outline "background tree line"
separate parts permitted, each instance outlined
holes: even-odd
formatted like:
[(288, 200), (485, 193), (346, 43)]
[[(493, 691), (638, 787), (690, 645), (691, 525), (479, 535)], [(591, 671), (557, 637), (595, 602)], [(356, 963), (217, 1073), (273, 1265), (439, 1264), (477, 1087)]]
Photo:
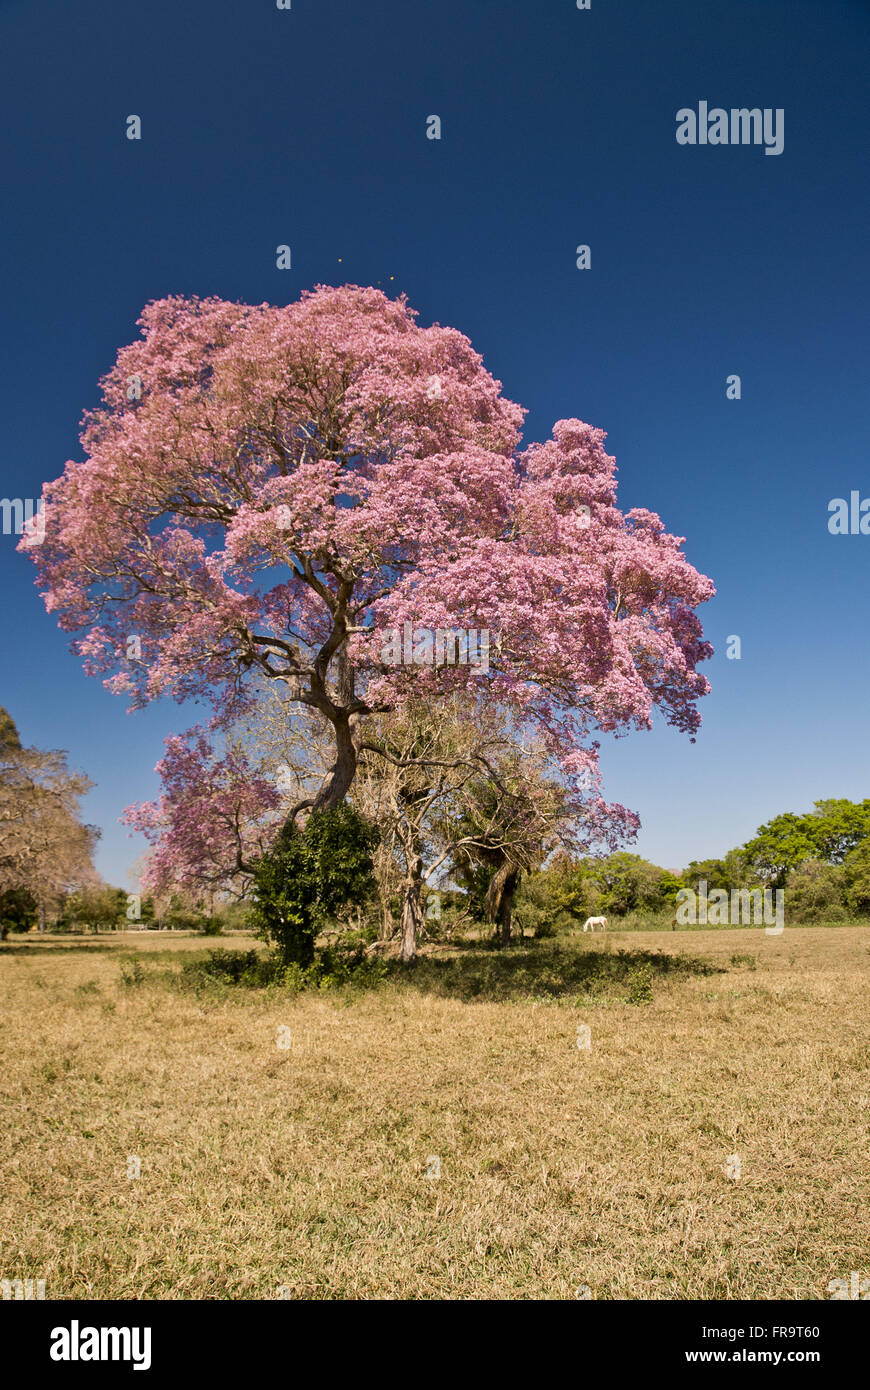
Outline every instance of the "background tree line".
[[(152, 836), (151, 882), (165, 892), (174, 885), (218, 887), (251, 904), (251, 920), (296, 966), (309, 967), (315, 959), (315, 940), (324, 934), (368, 952), (394, 945), (403, 961), (413, 961), (420, 941), (444, 940), (469, 931), (504, 947), (514, 934), (541, 937), (573, 929), (591, 915), (604, 915), (623, 926), (672, 927), (680, 888), (788, 888), (787, 908), (791, 921), (844, 921), (870, 914), (870, 802), (821, 801), (806, 815), (785, 814), (760, 827), (754, 838), (720, 858), (691, 862), (684, 870), (666, 869), (620, 847), (626, 836), (618, 825), (590, 851), (586, 813), (590, 780), (563, 775), (546, 747), (498, 705), (459, 692), (436, 704), (416, 700), (373, 720), (348, 797), (339, 809), (309, 814), (301, 831), (288, 832), (287, 806), (299, 805), (322, 778), (331, 750), (315, 719), (292, 719), (281, 697), (267, 696), (254, 719), (246, 721), (216, 750), (196, 730), (188, 740), (171, 739), (162, 774), (166, 794), (161, 801), (135, 810), (131, 819)], [(258, 785), (268, 792), (259, 803), (250, 793)], [(188, 754), (194, 745), (198, 751), (194, 773)], [(583, 797), (576, 794), (576, 780), (585, 780)]]
[(64, 752), (22, 746), (16, 725), (6, 710), (0, 707), (0, 937), (5, 938), (10, 930), (25, 930), (36, 923), (44, 927), (55, 918), (71, 891), (94, 891), (100, 883), (91, 859), (100, 834), (97, 828), (82, 822), (78, 803), (93, 784), (82, 773), (69, 770)]
[(254, 928), (279, 947), (285, 961), (311, 965), (316, 939), (325, 935), (364, 951), (395, 945), (404, 961), (414, 960), (420, 941), (444, 939), (469, 929), (505, 946), (513, 933), (542, 938), (575, 928), (589, 916), (603, 915), (623, 925), (671, 926), (680, 888), (786, 888), (788, 915), (793, 922), (843, 921), (870, 917), (870, 801), (820, 800), (808, 814), (783, 813), (760, 827), (752, 839), (721, 857), (694, 861), (681, 871), (664, 868), (623, 849), (585, 853), (583, 806), (539, 739), (532, 739), (506, 711), (459, 692), (436, 705), (415, 701), (374, 721), (350, 795), (337, 809), (308, 814), (302, 829), (287, 833), (287, 809), (321, 781), (331, 753), (326, 732), (315, 718), (291, 719), (280, 697), (265, 700), (257, 719), (236, 726), (217, 749), (198, 730), (186, 739), (172, 738), (160, 769), (166, 795), (130, 816), (152, 839), (140, 896), (101, 882), (91, 862), (99, 831), (81, 821), (78, 803), (92, 783), (66, 766), (65, 754), (23, 748), (10, 715), (0, 709), (0, 930), (113, 930), (138, 926), (209, 932)]
[(603, 858), (586, 857), (576, 860), (556, 856), (545, 869), (526, 878), (516, 899), (518, 921), (539, 935), (569, 927), (593, 914), (619, 919), (670, 919), (675, 911), (677, 891), (706, 882), (708, 889), (779, 888), (786, 890), (786, 911), (792, 922), (840, 922), (870, 917), (870, 799), (857, 803), (843, 799), (817, 800), (811, 813), (783, 813), (760, 827), (752, 839), (721, 857), (694, 861), (681, 871), (666, 870), (632, 853), (619, 852)]

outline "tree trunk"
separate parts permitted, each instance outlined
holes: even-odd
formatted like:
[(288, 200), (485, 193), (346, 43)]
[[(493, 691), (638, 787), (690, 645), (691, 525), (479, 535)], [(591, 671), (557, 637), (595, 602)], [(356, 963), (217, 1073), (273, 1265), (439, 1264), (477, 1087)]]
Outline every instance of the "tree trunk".
[(493, 924), (495, 937), (503, 948), (510, 944), (512, 905), (521, 872), (506, 860), (499, 865), (490, 881), (485, 902), (485, 912), (486, 920)]
[(418, 856), (409, 864), (409, 878), (405, 881), (401, 925), (402, 939), (400, 959), (406, 963), (413, 962), (417, 956), (417, 944), (418, 934), (423, 926), (421, 899), (423, 883), (422, 876), (422, 859)]
[(387, 942), (392, 939), (394, 928), (390, 896), (382, 896), (380, 905), (381, 913), (381, 920), (379, 932), (379, 941), (383, 942)]
[[(341, 613), (335, 612), (333, 632), (322, 648), (315, 663), (312, 679), (310, 704), (332, 725), (335, 742), (335, 758), (312, 802), (304, 802), (290, 814), (282, 829), (283, 833), (291, 835), (295, 832), (295, 814), (309, 806), (312, 811), (333, 810), (343, 802), (355, 778), (358, 762), (365, 705), (355, 697), (355, 672), (347, 654), (346, 608), (342, 607)], [(342, 606), (350, 600), (353, 585), (342, 581), (339, 597)], [(334, 688), (330, 688), (327, 674), (334, 658), (336, 662)]]
[(316, 794), (311, 809), (315, 811), (332, 810), (343, 802), (354, 780), (358, 764), (360, 731), (358, 717), (342, 715), (332, 720), (336, 745), (335, 759)]

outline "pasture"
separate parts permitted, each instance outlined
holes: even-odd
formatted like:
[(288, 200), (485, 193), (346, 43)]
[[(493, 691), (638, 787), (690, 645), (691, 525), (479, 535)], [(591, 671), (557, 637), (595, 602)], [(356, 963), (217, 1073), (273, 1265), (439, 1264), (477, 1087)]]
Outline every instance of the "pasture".
[(870, 1275), (867, 1223), (870, 1062), (867, 1015), (870, 927), (788, 929), (776, 938), (755, 928), (598, 934), (515, 946), (502, 956), (475, 942), (430, 948), (417, 967), (374, 988), (291, 993), (234, 986), (179, 988), (181, 965), (216, 947), (251, 949), (251, 937), (205, 939), (124, 933), (100, 937), (13, 938), (0, 949), (0, 1011), (3, 1042), (0, 1219), (0, 1277), (45, 1279), (48, 1299), (576, 1299), (823, 1299), (832, 1278)]

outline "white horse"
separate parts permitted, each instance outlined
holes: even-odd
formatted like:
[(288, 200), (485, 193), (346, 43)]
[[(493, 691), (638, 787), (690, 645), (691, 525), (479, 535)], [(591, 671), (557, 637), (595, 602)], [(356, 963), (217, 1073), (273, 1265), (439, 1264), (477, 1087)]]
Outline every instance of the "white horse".
[(584, 924), (583, 929), (584, 933), (588, 930), (594, 931), (596, 926), (600, 926), (606, 933), (607, 925), (607, 921), (606, 917), (600, 916), (589, 917)]

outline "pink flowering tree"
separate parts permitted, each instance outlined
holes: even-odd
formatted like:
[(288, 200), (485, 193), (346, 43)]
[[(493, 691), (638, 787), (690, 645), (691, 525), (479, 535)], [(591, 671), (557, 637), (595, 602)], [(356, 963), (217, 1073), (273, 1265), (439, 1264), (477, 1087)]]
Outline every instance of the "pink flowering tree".
[(217, 749), (204, 730), (197, 726), (183, 735), (166, 739), (166, 752), (156, 769), (163, 789), (158, 800), (128, 806), (123, 821), (146, 836), (153, 848), (143, 878), (143, 886), (155, 893), (187, 888), (195, 895), (205, 890), (242, 892), (249, 881), (254, 861), (270, 846), (281, 823), (276, 814), (282, 800), (279, 792), (250, 761), (242, 747)]
[[(36, 562), (46, 601), (91, 671), (138, 706), (165, 695), (209, 702), (219, 727), (247, 712), (264, 680), (279, 682), (295, 704), (316, 712), (332, 730), (334, 757), (321, 785), (287, 812), (336, 807), (349, 791), (362, 750), (380, 750), (366, 730), (370, 715), (401, 708), (411, 695), (480, 688), (538, 731), (564, 774), (587, 779), (589, 830), (603, 805), (597, 793), (597, 732), (649, 727), (655, 706), (675, 728), (693, 734), (700, 722), (696, 704), (709, 685), (696, 666), (710, 654), (695, 608), (714, 593), (653, 512), (617, 508), (614, 460), (605, 453), (603, 432), (573, 419), (556, 423), (551, 440), (519, 451), (522, 409), (506, 399), (465, 336), (448, 327), (420, 327), (403, 297), (392, 302), (376, 289), (321, 287), (284, 308), (172, 297), (150, 304), (142, 314), (140, 340), (122, 349), (102, 384), (103, 405), (84, 417), (83, 457), (44, 489), (44, 540), (21, 540)], [(488, 634), (488, 662), (433, 665), (424, 634), (440, 629)], [(395, 635), (409, 624), (415, 653), (409, 665), (397, 664)], [(181, 772), (176, 785), (183, 800), (189, 790)]]

